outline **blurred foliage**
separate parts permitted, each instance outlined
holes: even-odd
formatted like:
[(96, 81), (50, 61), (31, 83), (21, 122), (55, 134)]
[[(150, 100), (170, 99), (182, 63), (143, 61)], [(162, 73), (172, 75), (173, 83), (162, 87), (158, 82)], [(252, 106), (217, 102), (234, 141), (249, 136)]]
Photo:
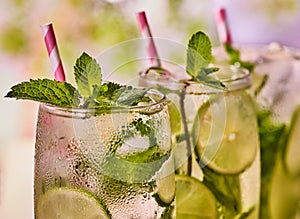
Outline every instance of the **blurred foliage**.
[(299, 4), (299, 0), (263, 0), (265, 1), (260, 1), (256, 3), (256, 6), (258, 10), (259, 10), (268, 17), (272, 20), (275, 21), (282, 19), (282, 16), (293, 15), (294, 15), (299, 12), (298, 11), (297, 8)]
[(20, 8), (21, 7), (25, 4), (26, 0), (14, 0), (11, 2), (13, 2), (15, 6)]
[(90, 40), (101, 40), (105, 41), (110, 44), (119, 42), (125, 40), (135, 38), (139, 36), (137, 25), (132, 23), (126, 22), (126, 18), (124, 14), (120, 11), (118, 7), (114, 7), (114, 5), (110, 4), (104, 4), (101, 8), (101, 12), (97, 13), (88, 20), (85, 27), (86, 31), (90, 33)]
[[(204, 8), (208, 7), (207, 5), (209, 5), (209, 1), (202, 1), (202, 7), (199, 7), (189, 8), (190, 11), (187, 11), (186, 5), (186, 1), (184, 0), (168, 0), (169, 4), (169, 15), (167, 18), (169, 24), (173, 26), (176, 30), (180, 30), (184, 31), (186, 35), (185, 36), (185, 37), (187, 41), (191, 34), (197, 32), (195, 31), (203, 30), (206, 32), (210, 32), (208, 22), (209, 17), (207, 17), (205, 13), (202, 13)], [(208, 12), (210, 9), (213, 14), (213, 9), (209, 7)]]
[(0, 39), (0, 43), (1, 49), (5, 52), (15, 54), (26, 52), (28, 50), (28, 46), (29, 40), (27, 35), (23, 28), (20, 27), (15, 24), (8, 24), (1, 32)]
[(183, 0), (169, 0), (170, 11), (172, 16), (170, 16), (170, 20), (177, 20), (179, 17), (178, 13), (178, 9), (182, 6), (183, 2)]

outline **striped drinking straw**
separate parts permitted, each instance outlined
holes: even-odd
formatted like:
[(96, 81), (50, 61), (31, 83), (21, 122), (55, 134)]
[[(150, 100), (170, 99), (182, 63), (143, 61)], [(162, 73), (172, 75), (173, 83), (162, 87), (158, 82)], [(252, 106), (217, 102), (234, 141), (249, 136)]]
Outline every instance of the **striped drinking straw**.
[(45, 43), (47, 49), (48, 55), (50, 59), (50, 64), (51, 64), (55, 79), (58, 81), (64, 82), (65, 80), (65, 75), (60, 57), (58, 48), (52, 24), (50, 23), (51, 24), (46, 24), (41, 26), (42, 31)]
[(216, 12), (216, 16), (217, 28), (220, 42), (222, 43), (226, 43), (231, 45), (232, 44), (232, 40), (230, 31), (227, 18), (226, 12), (225, 8), (220, 7)]
[(155, 66), (157, 67), (161, 67), (160, 59), (159, 58), (155, 45), (151, 32), (147, 19), (146, 15), (144, 11), (142, 11), (137, 13), (137, 18), (142, 35), (147, 41), (147, 51), (150, 58), (150, 65), (151, 67)]

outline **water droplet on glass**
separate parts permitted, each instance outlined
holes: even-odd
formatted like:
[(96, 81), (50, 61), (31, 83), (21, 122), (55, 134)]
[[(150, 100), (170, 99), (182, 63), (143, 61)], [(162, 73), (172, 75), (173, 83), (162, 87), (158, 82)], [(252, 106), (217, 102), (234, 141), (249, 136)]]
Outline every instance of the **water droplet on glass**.
[(227, 139), (230, 141), (234, 141), (236, 137), (236, 133), (233, 132), (229, 134)]

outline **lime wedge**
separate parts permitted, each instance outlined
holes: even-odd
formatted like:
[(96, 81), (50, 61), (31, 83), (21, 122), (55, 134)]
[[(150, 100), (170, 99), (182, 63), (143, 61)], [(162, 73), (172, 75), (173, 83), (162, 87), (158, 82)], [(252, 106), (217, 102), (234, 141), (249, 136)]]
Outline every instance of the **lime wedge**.
[(175, 175), (176, 187), (176, 219), (213, 219), (217, 218), (217, 203), (214, 196), (209, 189), (196, 178), (184, 175)]
[(200, 158), (203, 165), (207, 165), (215, 171), (224, 174), (236, 174), (240, 173), (250, 166), (255, 159), (258, 147), (258, 136), (256, 114), (252, 98), (245, 91), (235, 91), (233, 92), (229, 92), (223, 95), (221, 94), (216, 95), (207, 102), (201, 106), (194, 121), (192, 134), (195, 147), (195, 152), (199, 159)]
[(300, 129), (300, 105), (295, 111), (293, 114), (291, 121), (291, 125), (287, 143), (287, 146), (285, 154), (285, 165), (288, 172), (291, 176), (300, 176), (300, 161), (299, 157), (300, 153), (300, 135), (299, 137)]
[(103, 219), (110, 218), (105, 207), (100, 204), (100, 202), (91, 195), (83, 191), (67, 188), (55, 188), (46, 192), (38, 201), (36, 212), (37, 219), (51, 219), (55, 218), (72, 219), (91, 219), (98, 218)]

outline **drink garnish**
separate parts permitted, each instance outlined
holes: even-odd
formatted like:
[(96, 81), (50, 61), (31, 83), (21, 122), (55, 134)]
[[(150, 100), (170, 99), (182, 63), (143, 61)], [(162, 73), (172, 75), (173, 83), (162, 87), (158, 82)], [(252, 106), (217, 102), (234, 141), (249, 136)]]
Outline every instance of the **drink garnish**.
[(51, 104), (59, 106), (68, 107), (75, 106), (79, 105), (79, 94), (77, 90), (70, 84), (65, 82), (59, 82), (55, 80), (45, 79), (35, 79), (37, 80), (30, 79), (30, 81), (23, 82), (12, 87), (10, 92), (7, 93), (5, 97), (10, 97), (18, 99), (27, 99)]
[(41, 197), (36, 207), (36, 218), (49, 218), (95, 218), (110, 219), (111, 217), (106, 205), (91, 193), (83, 190), (77, 189), (73, 189), (66, 187), (62, 187), (58, 188), (54, 188), (45, 192)]
[(176, 219), (195, 218), (202, 218), (213, 219), (218, 218), (217, 207), (217, 202), (214, 195), (209, 188), (196, 178), (191, 176), (183, 175), (175, 175), (176, 185)]
[(188, 43), (187, 54), (186, 72), (191, 76), (194, 81), (213, 87), (220, 89), (225, 89), (225, 85), (216, 78), (212, 77), (210, 74), (215, 72), (220, 69), (216, 67), (210, 67), (209, 65), (212, 59), (212, 47), (211, 42), (208, 36), (202, 31), (199, 31), (193, 34)]
[(108, 109), (113, 106), (120, 107), (137, 105), (139, 101), (149, 102), (151, 100), (144, 95), (147, 93), (148, 89), (144, 88), (134, 88), (130, 86), (121, 85), (113, 82), (108, 82), (102, 83), (102, 77), (101, 68), (95, 59), (84, 52), (76, 61), (74, 68), (74, 74), (77, 87), (76, 89), (72, 84), (65, 82), (59, 82), (55, 80), (47, 79), (30, 79), (29, 81), (23, 82), (12, 87), (5, 97), (20, 99), (26, 99), (50, 104), (63, 107), (84, 108), (92, 108), (103, 107)]

